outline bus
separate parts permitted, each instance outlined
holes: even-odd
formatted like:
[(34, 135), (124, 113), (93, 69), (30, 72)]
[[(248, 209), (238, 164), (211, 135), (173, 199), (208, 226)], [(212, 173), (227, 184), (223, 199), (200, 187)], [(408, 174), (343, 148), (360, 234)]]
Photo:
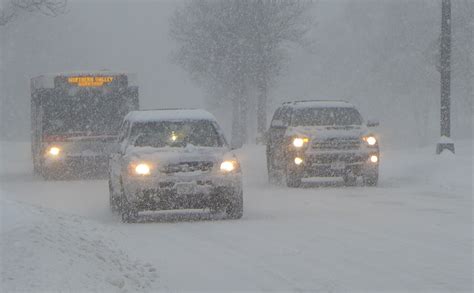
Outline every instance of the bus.
[(31, 78), (31, 147), (34, 173), (42, 175), (46, 179), (58, 178), (68, 174), (94, 174), (99, 175), (107, 172), (108, 158), (111, 152), (123, 119), (127, 113), (139, 109), (138, 88), (135, 75), (122, 72), (98, 71), (96, 72), (76, 72), (42, 75)]

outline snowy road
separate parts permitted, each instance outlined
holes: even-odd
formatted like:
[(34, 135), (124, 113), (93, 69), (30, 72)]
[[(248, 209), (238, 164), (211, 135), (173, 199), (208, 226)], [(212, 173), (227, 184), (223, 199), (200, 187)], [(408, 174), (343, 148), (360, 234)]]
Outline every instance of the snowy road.
[[(433, 147), (410, 150), (386, 151), (382, 153), (381, 180), (379, 187), (343, 187), (338, 184), (324, 185), (309, 184), (308, 188), (292, 189), (267, 184), (263, 148), (251, 146), (240, 151), (244, 174), (244, 218), (236, 221), (211, 221), (201, 214), (186, 214), (178, 221), (170, 221), (168, 215), (153, 215), (151, 221), (135, 224), (122, 224), (117, 216), (109, 212), (107, 183), (103, 180), (46, 182), (32, 175), (27, 143), (2, 143), (1, 195), (5, 199), (24, 202), (83, 218), (107, 228), (107, 237), (132, 258), (152, 265), (156, 270), (156, 279), (150, 286), (150, 290), (245, 290), (338, 291), (355, 290), (372, 291), (389, 290), (412, 291), (472, 291), (472, 141), (466, 141), (457, 145), (457, 155), (434, 156)], [(2, 255), (9, 252), (3, 247)], [(440, 166), (447, 166), (443, 172)]]

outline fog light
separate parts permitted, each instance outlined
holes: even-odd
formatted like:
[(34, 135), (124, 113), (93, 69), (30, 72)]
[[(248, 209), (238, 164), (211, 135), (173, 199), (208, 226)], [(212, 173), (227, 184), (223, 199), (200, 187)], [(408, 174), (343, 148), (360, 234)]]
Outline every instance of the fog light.
[(378, 161), (378, 157), (375, 155), (373, 155), (370, 157), (370, 161), (373, 163), (377, 163)]
[(303, 159), (302, 159), (298, 157), (297, 157), (294, 159), (294, 163), (297, 165), (301, 165), (303, 163)]

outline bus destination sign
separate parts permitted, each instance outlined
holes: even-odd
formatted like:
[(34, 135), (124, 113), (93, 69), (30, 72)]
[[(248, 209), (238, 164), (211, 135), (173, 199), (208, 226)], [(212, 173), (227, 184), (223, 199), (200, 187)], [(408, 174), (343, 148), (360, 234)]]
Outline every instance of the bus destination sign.
[(100, 87), (106, 85), (110, 83), (114, 80), (114, 77), (110, 76), (75, 76), (73, 77), (68, 77), (67, 81), (68, 81), (69, 84), (74, 85), (81, 87)]

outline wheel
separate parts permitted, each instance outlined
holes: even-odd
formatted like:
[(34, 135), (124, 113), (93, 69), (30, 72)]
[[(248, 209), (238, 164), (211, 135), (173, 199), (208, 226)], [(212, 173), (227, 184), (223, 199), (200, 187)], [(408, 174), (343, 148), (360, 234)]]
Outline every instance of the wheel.
[(296, 188), (300, 187), (302, 182), (302, 178), (300, 174), (295, 170), (293, 170), (287, 166), (286, 171), (286, 183), (287, 187)]
[(364, 176), (363, 179), (363, 184), (367, 186), (376, 186), (378, 182), (378, 172), (377, 174), (368, 176)]
[(137, 221), (138, 217), (138, 211), (136, 210), (127, 209), (122, 211), (122, 222), (125, 223), (134, 223)]
[(137, 221), (138, 217), (138, 210), (131, 206), (127, 199), (125, 195), (125, 193), (122, 183), (121, 186), (121, 191), (120, 210), (121, 214), (122, 222), (127, 223), (133, 223)]
[(343, 175), (344, 185), (347, 186), (355, 186), (357, 181), (357, 177), (352, 175), (345, 175), (344, 177)]
[(134, 223), (137, 221), (138, 217), (138, 211), (134, 210), (130, 210), (126, 209), (128, 210), (122, 211), (122, 222), (125, 223)]
[(267, 169), (268, 179), (269, 183), (274, 184), (278, 183), (280, 178), (279, 178), (277, 170), (275, 170), (275, 167), (273, 163), (273, 159), (271, 154), (269, 153), (267, 153)]
[(114, 192), (111, 180), (109, 178), (108, 182), (109, 188), (109, 202), (110, 208), (112, 212), (116, 212), (120, 210), (120, 197), (117, 197)]
[(225, 212), (228, 219), (240, 219), (243, 215), (243, 195), (241, 190), (240, 192), (236, 199), (227, 206)]
[(40, 169), (39, 162), (38, 164), (38, 159), (35, 158), (33, 154), (33, 171), (34, 175), (39, 175), (41, 174)]

